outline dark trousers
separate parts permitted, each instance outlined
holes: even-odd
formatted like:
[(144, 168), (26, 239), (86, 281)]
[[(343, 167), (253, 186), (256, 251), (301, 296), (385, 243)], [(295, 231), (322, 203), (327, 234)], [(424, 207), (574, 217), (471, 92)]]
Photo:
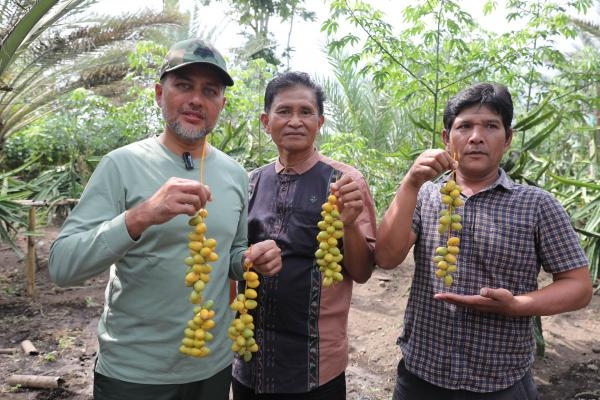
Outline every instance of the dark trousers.
[(501, 391), (485, 393), (472, 392), (463, 390), (452, 390), (439, 387), (417, 377), (406, 370), (403, 359), (398, 366), (396, 384), (392, 400), (421, 400), (425, 399), (446, 400), (539, 400), (536, 386), (530, 371), (519, 381), (513, 385)]
[(252, 389), (242, 384), (234, 378), (232, 379), (233, 399), (236, 400), (346, 400), (346, 389), (345, 372), (323, 385), (309, 392), (305, 393), (283, 394), (279, 393), (271, 394), (258, 394)]
[(228, 400), (231, 380), (231, 366), (229, 366), (208, 379), (182, 384), (142, 384), (127, 382), (105, 376), (95, 372), (94, 377), (94, 400)]

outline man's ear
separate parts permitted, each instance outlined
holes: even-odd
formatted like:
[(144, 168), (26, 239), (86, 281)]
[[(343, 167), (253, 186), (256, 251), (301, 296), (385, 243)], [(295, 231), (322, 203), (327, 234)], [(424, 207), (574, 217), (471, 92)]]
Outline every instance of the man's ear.
[(162, 86), (160, 83), (156, 83), (155, 86), (155, 100), (159, 107), (161, 106), (161, 102), (163, 90)]
[(448, 131), (444, 128), (441, 135), (442, 135), (442, 139), (444, 144), (448, 147), (450, 143), (450, 132)]
[(509, 128), (508, 131), (508, 135), (506, 136), (504, 149), (505, 151), (508, 150), (511, 144), (513, 137), (514, 132), (512, 128)]
[(321, 128), (325, 121), (325, 119), (323, 115), (321, 115), (319, 116), (318, 125), (319, 129)]
[(452, 155), (455, 150), (456, 149), (453, 149), (451, 140), (450, 136), (452, 132), (446, 129), (443, 129), (442, 134), (442, 138), (443, 142), (445, 145), (445, 150), (451, 153)]
[(264, 129), (265, 129), (266, 133), (270, 134), (269, 117), (267, 113), (261, 113), (260, 118), (260, 120), (262, 124)]

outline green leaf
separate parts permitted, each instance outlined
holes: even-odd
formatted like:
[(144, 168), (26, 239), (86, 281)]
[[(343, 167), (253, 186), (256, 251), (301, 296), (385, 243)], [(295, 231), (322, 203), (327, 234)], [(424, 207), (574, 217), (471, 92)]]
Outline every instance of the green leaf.
[(556, 117), (551, 123), (546, 126), (539, 132), (527, 141), (524, 145), (522, 151), (529, 151), (535, 148), (547, 139), (552, 132), (560, 125), (561, 119)]
[(531, 129), (545, 121), (550, 118), (556, 115), (556, 110), (551, 110), (544, 113), (540, 115), (542, 107), (535, 112), (530, 114), (525, 118), (520, 121), (512, 128), (517, 131), (524, 132)]
[(42, 0), (35, 3), (18, 22), (14, 28), (10, 31), (6, 37), (2, 38), (2, 50), (0, 53), (0, 76), (2, 76), (7, 68), (15, 59), (18, 54), (18, 50), (32, 32), (36, 24), (47, 14), (49, 10), (57, 4), (59, 0)]
[(411, 122), (417, 127), (431, 133), (435, 133), (435, 129), (424, 120), (411, 114), (408, 114), (408, 117)]
[(590, 183), (592, 182), (586, 182), (570, 178), (557, 175), (551, 172), (547, 172), (548, 175), (559, 182), (568, 185), (596, 190), (600, 190), (600, 184)]

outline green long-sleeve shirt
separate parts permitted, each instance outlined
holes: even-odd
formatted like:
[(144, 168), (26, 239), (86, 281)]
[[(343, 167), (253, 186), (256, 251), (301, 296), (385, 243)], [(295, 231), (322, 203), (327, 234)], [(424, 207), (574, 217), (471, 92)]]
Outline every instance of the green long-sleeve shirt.
[(211, 354), (203, 359), (182, 355), (179, 350), (187, 322), (193, 315), (193, 305), (187, 300), (191, 289), (184, 284), (186, 267), (183, 261), (188, 254), (188, 215), (180, 215), (163, 224), (149, 227), (137, 241), (132, 240), (126, 229), (124, 215), (125, 211), (149, 198), (171, 177), (200, 180), (200, 160), (195, 160), (195, 170), (185, 170), (181, 156), (173, 153), (158, 142), (157, 138), (150, 138), (115, 150), (104, 157), (93, 174), (77, 205), (69, 215), (50, 251), (49, 268), (52, 281), (61, 286), (74, 285), (111, 268), (105, 296), (105, 306), (98, 325), (99, 353), (96, 371), (107, 376), (135, 383), (168, 384), (189, 382), (209, 378), (232, 362), (232, 353), (226, 331), (233, 315), (228, 306), (229, 294), (229, 278), (241, 279), (243, 253), (247, 248), (247, 225), (248, 181), (247, 174), (241, 166), (222, 152), (211, 147), (204, 161), (204, 182), (210, 187), (213, 200), (207, 204), (207, 237), (216, 238), (219, 259), (211, 263), (213, 269), (203, 294), (205, 300), (215, 300), (216, 326), (212, 331), (215, 339), (209, 343)]

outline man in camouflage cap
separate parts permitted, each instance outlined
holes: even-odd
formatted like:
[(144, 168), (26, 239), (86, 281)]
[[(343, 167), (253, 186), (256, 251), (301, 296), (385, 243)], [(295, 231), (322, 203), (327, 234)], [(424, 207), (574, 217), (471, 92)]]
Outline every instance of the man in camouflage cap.
[[(245, 169), (230, 157), (208, 144), (207, 136), (214, 128), (225, 103), (225, 88), (234, 84), (222, 56), (211, 46), (195, 38), (175, 44), (170, 50), (155, 87), (155, 97), (165, 122), (161, 134), (114, 150), (104, 157), (94, 172), (75, 209), (71, 212), (51, 250), (49, 268), (53, 281), (62, 286), (75, 285), (90, 277), (110, 271), (103, 312), (99, 322), (99, 350), (94, 373), (94, 400), (229, 400), (232, 356), (227, 330), (233, 318), (229, 308), (229, 279), (242, 280), (244, 262), (251, 262), (257, 271), (267, 276), (277, 273), (281, 267), (280, 251), (273, 240), (256, 243), (248, 253), (247, 227), (248, 177)], [(206, 238), (216, 239), (218, 259), (210, 263), (210, 279), (197, 281), (205, 284), (200, 294), (186, 285), (187, 266), (184, 261), (190, 253), (188, 235), (192, 229), (187, 221), (202, 209), (206, 210)], [(215, 325), (202, 341), (197, 335), (194, 307), (208, 306), (209, 300), (213, 305)], [(205, 264), (193, 264), (206, 272)]]
[(211, 45), (197, 38), (193, 38), (176, 43), (171, 47), (166, 57), (166, 61), (161, 70), (161, 80), (165, 74), (188, 65), (196, 63), (210, 65), (221, 75), (223, 82), (226, 86), (233, 86), (234, 82), (230, 75), (228, 74), (225, 61), (221, 54)]

